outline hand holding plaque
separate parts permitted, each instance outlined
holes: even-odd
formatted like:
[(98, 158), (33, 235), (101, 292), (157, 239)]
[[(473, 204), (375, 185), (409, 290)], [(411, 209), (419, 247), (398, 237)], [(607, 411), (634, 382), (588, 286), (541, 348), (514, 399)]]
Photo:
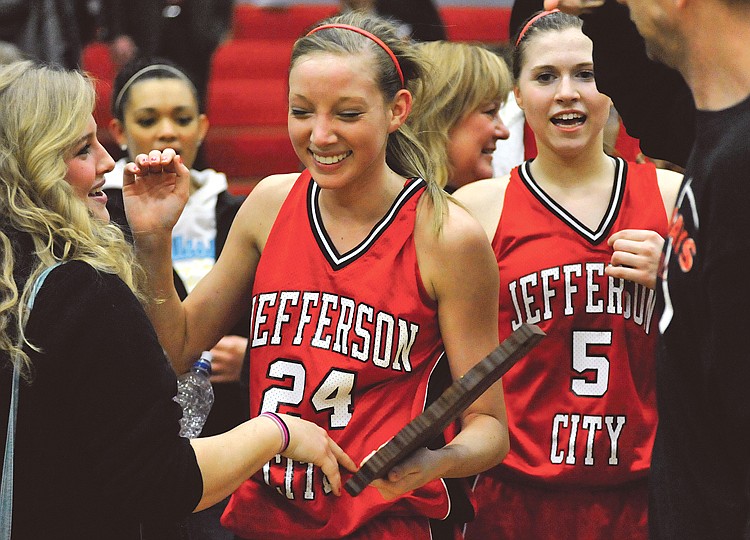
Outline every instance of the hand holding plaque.
[(454, 420), (473, 402), (525, 355), (546, 335), (535, 325), (523, 324), (486, 357), (480, 361), (462, 377), (456, 381), (434, 402), (421, 414), (408, 424), (368, 459), (354, 476), (344, 485), (349, 495), (356, 496), (375, 479), (384, 477), (392, 467), (404, 459), (417, 449), (424, 446), (447, 427)]

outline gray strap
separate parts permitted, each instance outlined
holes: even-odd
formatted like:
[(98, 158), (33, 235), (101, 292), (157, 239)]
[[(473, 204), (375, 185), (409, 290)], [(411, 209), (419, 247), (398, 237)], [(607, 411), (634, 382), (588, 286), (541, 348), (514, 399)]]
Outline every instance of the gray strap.
[(13, 494), (14, 456), (14, 444), (15, 436), (16, 414), (18, 402), (18, 393), (19, 373), (18, 369), (14, 366), (12, 378), (12, 388), (4, 457), (3, 466), (2, 480), (0, 484), (0, 540), (9, 540), (11, 536), (11, 529)]
[[(14, 364), (10, 405), (4, 457), (3, 464), (2, 480), (0, 484), (0, 540), (10, 540), (12, 519), (14, 461), (14, 448), (18, 402), (19, 372), (18, 367)], [(48, 274), (61, 263), (57, 263), (42, 272), (36, 280), (29, 295), (27, 305), (30, 311), (34, 305), (35, 298)]]

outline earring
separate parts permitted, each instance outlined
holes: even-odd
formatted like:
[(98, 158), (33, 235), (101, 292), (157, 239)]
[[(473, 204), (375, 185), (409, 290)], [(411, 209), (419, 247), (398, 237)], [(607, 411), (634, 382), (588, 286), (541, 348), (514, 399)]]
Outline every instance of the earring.
[(124, 143), (120, 145), (120, 147), (123, 152), (127, 151), (127, 144), (124, 144)]

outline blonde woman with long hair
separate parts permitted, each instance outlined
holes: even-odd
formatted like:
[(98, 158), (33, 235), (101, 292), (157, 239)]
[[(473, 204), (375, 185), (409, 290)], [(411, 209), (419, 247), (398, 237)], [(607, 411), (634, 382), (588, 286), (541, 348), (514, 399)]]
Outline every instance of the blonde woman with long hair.
[[(144, 528), (155, 527), (162, 531), (177, 519), (218, 502), (277, 453), (322, 465), (336, 494), (341, 490), (337, 459), (351, 469), (354, 465), (320, 428), (302, 420), (275, 414), (253, 419), (225, 434), (190, 441), (179, 437), (180, 406), (172, 400), (176, 392), (175, 376), (141, 305), (143, 274), (120, 230), (109, 222), (102, 176), (113, 167), (113, 161), (97, 139), (93, 111), (95, 96), (91, 82), (80, 74), (21, 62), (0, 68), (0, 311), (0, 418), (9, 435), (3, 471), (5, 481), (13, 464), (12, 516), (4, 515), (0, 522), (12, 530), (13, 538), (139, 539)], [(172, 149), (163, 151), (163, 176), (174, 176), (174, 170), (183, 164)], [(32, 309), (25, 307), (35, 284), (41, 284)], [(17, 407), (9, 408), (11, 392), (17, 396)]]
[(476, 44), (437, 41), (420, 45), (421, 51), (430, 65), (429, 75), (415, 87), (414, 106), (409, 124), (435, 163), (435, 181), (450, 192), (471, 182), (493, 176), (492, 160), (497, 141), (507, 139), (510, 133), (497, 113), (512, 89), (512, 80), (507, 65), (501, 57), (483, 46)]

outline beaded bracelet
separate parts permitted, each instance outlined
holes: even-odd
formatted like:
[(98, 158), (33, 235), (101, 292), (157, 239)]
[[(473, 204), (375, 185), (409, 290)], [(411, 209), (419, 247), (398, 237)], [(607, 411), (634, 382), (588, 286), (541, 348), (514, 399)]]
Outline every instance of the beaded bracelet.
[(287, 426), (280, 416), (275, 413), (271, 412), (262, 412), (259, 416), (268, 418), (275, 422), (279, 428), (281, 432), (282, 436), (282, 442), (280, 450), (276, 453), (281, 454), (288, 449), (290, 439), (290, 435), (289, 430)]

